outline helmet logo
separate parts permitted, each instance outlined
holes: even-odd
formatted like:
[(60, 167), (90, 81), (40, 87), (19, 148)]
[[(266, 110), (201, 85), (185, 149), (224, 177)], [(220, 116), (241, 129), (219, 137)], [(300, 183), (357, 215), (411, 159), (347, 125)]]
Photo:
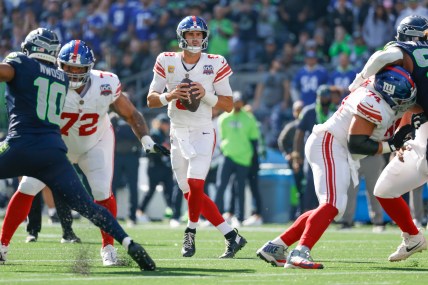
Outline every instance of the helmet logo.
[(383, 86), (382, 91), (383, 91), (388, 94), (391, 95), (393, 95), (395, 92), (395, 86), (386, 82), (383, 82)]
[(80, 64), (81, 62), (81, 54), (77, 54), (71, 53), (69, 55), (69, 62), (77, 63)]

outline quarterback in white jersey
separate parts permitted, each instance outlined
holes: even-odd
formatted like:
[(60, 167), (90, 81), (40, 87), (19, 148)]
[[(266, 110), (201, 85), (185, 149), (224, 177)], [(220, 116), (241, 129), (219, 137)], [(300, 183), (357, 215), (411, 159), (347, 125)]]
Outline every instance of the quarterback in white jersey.
[[(177, 34), (179, 46), (184, 52), (164, 52), (159, 55), (154, 66), (154, 75), (148, 95), (148, 106), (153, 109), (168, 105), (168, 115), (171, 120), (170, 136), (171, 140), (171, 164), (178, 184), (188, 202), (189, 220), (185, 233), (182, 250), (183, 257), (192, 257), (195, 253), (195, 241), (196, 227), (201, 214), (222, 232), (227, 240), (225, 253), (220, 258), (233, 258), (235, 253), (245, 245), (246, 241), (225, 222), (213, 201), (204, 192), (205, 179), (209, 170), (216, 136), (212, 122), (212, 107), (229, 112), (233, 109), (232, 92), (229, 81), (232, 70), (223, 56), (201, 53), (208, 45), (209, 30), (204, 20), (196, 16), (187, 16), (179, 23), (177, 29)], [(183, 105), (180, 100), (188, 100), (191, 92), (199, 95), (194, 99), (200, 101), (199, 107), (192, 112)], [(190, 79), (191, 83), (181, 83), (183, 79)]]
[[(281, 235), (267, 244), (257, 252), (262, 259), (277, 264), (284, 264), (284, 268), (320, 269), (324, 267), (321, 263), (314, 262), (310, 256), (310, 251), (333, 220), (338, 219), (343, 215), (347, 202), (347, 192), (352, 178), (354, 185), (358, 184), (358, 160), (364, 156), (390, 152), (402, 146), (404, 142), (407, 128), (403, 126), (396, 132), (401, 117), (407, 109), (415, 104), (416, 96), (416, 87), (409, 73), (400, 67), (388, 67), (383, 71), (366, 81), (364, 85), (353, 92), (344, 99), (340, 108), (323, 124), (315, 126), (305, 145), (305, 154), (313, 172), (315, 189), (320, 204), (317, 208), (304, 213), (296, 220), (292, 226)], [(298, 241), (298, 246), (285, 257), (287, 248)], [(272, 252), (283, 252), (281, 256)], [(273, 247), (279, 248), (274, 251)]]
[[(142, 142), (145, 150), (149, 152), (161, 152), (168, 155), (169, 151), (162, 146), (156, 145), (148, 135), (149, 131), (143, 116), (138, 111), (128, 98), (122, 93), (120, 81), (116, 74), (92, 69), (95, 61), (92, 50), (81, 40), (72, 40), (61, 49), (58, 58), (58, 63), (70, 79), (70, 85), (61, 115), (61, 129), (62, 137), (68, 148), (67, 156), (72, 163), (78, 165), (87, 178), (91, 191), (96, 203), (106, 207), (114, 217), (117, 212), (116, 201), (111, 189), (111, 184), (113, 177), (115, 136), (108, 113), (110, 107), (128, 122), (136, 135)], [(116, 251), (113, 246), (114, 239), (106, 233), (102, 231), (102, 243), (101, 255), (105, 266), (113, 265), (117, 263)], [(32, 177), (23, 177), (18, 188), (20, 192), (30, 195), (35, 195), (45, 187), (44, 183)]]

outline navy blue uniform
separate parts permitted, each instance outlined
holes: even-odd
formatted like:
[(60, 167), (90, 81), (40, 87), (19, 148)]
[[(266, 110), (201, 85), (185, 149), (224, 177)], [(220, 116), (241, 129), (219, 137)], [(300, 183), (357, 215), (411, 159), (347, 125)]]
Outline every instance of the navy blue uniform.
[(3, 61), (13, 67), (15, 71), (14, 79), (7, 83), (7, 92), (6, 97), (8, 113), (10, 122), (8, 134), (6, 140), (0, 144), (0, 179), (21, 176), (29, 176), (37, 178), (50, 187), (52, 191), (61, 196), (70, 207), (80, 213), (121, 243), (127, 235), (107, 209), (94, 203), (82, 184), (75, 170), (66, 156), (67, 149), (61, 137), (59, 125), (60, 117), (69, 83), (66, 74), (53, 65), (46, 65), (39, 61), (28, 57), (22, 53), (12, 53)]
[(411, 75), (416, 84), (417, 88), (417, 102), (423, 109), (426, 115), (428, 115), (428, 40), (423, 42), (393, 42), (387, 45), (392, 46), (400, 47), (403, 51), (409, 55), (413, 62), (413, 71)]

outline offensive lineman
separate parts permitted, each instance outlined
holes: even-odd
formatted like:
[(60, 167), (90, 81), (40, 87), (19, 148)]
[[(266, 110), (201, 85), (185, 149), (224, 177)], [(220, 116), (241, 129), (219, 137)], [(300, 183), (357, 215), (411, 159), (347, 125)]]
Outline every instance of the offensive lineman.
[[(144, 118), (126, 96), (122, 94), (120, 81), (115, 74), (92, 69), (95, 62), (92, 50), (82, 40), (72, 40), (62, 47), (58, 56), (58, 65), (68, 76), (70, 83), (62, 111), (60, 124), (62, 137), (68, 149), (67, 156), (72, 163), (79, 165), (88, 180), (95, 202), (104, 207), (115, 217), (117, 212), (117, 204), (111, 189), (114, 163), (114, 134), (108, 114), (109, 107), (126, 120), (142, 143), (146, 151), (153, 152), (157, 150), (167, 155), (170, 153), (162, 146), (156, 145), (148, 135), (148, 129)], [(117, 256), (113, 237), (102, 231), (102, 247), (100, 252), (104, 266), (117, 265)], [(27, 195), (34, 196), (44, 188), (45, 184), (35, 178), (24, 176), (18, 188), (19, 192)], [(16, 198), (7, 208), (13, 207), (18, 203), (26, 203)], [(9, 231), (9, 227), (4, 225), (4, 232)], [(74, 198), (79, 201), (79, 195)]]
[[(195, 16), (187, 16), (178, 24), (177, 31), (179, 46), (184, 52), (165, 52), (158, 55), (154, 68), (154, 76), (148, 95), (148, 107), (153, 108), (158, 108), (168, 105), (168, 115), (171, 120), (171, 164), (178, 184), (188, 202), (189, 220), (185, 231), (182, 252), (183, 257), (192, 257), (195, 253), (195, 241), (196, 227), (201, 214), (210, 222), (225, 236), (226, 250), (219, 258), (233, 258), (237, 252), (246, 244), (246, 240), (226, 223), (215, 204), (204, 192), (205, 179), (209, 170), (216, 137), (212, 121), (212, 107), (231, 112), (233, 107), (232, 92), (229, 82), (229, 77), (233, 72), (223, 56), (203, 53), (201, 51), (207, 48), (209, 32), (206, 23), (202, 18)], [(180, 83), (186, 76), (192, 80), (192, 90), (197, 89), (198, 96), (201, 100), (199, 108), (194, 112), (190, 112), (182, 105), (178, 99), (187, 99), (189, 95), (189, 89), (187, 84)]]
[(408, 146), (406, 150), (398, 153), (383, 170), (376, 184), (374, 193), (385, 211), (401, 230), (403, 241), (388, 258), (391, 262), (404, 260), (415, 253), (427, 249), (427, 243), (422, 231), (414, 224), (409, 207), (401, 196), (406, 193), (422, 185), (428, 181), (427, 149), (428, 129), (428, 124), (424, 123), (419, 126), (421, 116), (428, 114), (428, 83), (427, 79), (428, 69), (428, 20), (423, 17), (411, 15), (401, 21), (397, 29), (396, 42), (391, 42), (381, 51), (374, 53), (349, 87), (350, 91), (356, 88), (368, 77), (376, 73), (385, 66), (393, 64), (402, 66), (412, 75), (418, 88), (417, 99), (418, 106), (410, 110), (415, 113), (424, 111), (414, 116), (415, 120), (412, 124), (416, 123), (415, 127), (420, 127), (415, 132), (415, 139), (407, 142)]
[[(39, 28), (30, 32), (21, 45), (22, 52), (13, 52), (7, 56), (4, 63), (0, 63), (0, 81), (7, 82), (8, 91), (6, 95), (9, 119), (9, 127), (7, 139), (0, 144), (0, 179), (28, 175), (38, 178), (61, 197), (68, 205), (120, 242), (128, 253), (138, 264), (141, 270), (155, 270), (156, 265), (144, 249), (130, 238), (108, 210), (94, 203), (85, 189), (72, 165), (66, 156), (67, 149), (61, 137), (59, 125), (62, 110), (69, 85), (69, 81), (64, 71), (55, 66), (60, 45), (57, 35), (48, 29)], [(0, 240), (0, 264), (4, 264), (7, 258), (10, 240), (19, 225), (28, 214), (34, 196), (16, 191), (9, 204), (3, 224)]]
[[(359, 88), (344, 99), (340, 108), (325, 123), (315, 126), (305, 145), (305, 154), (314, 173), (314, 181), (316, 193), (320, 204), (317, 208), (304, 213), (282, 234), (273, 240), (268, 242), (256, 252), (261, 259), (274, 265), (289, 268), (318, 269), (324, 268), (323, 264), (314, 262), (310, 254), (311, 250), (334, 219), (340, 219), (345, 210), (347, 202), (347, 192), (352, 178), (353, 185), (358, 185), (358, 175), (359, 159), (369, 155), (388, 153), (402, 146), (409, 126), (403, 127), (393, 136), (396, 129), (404, 112), (416, 102), (416, 87), (410, 75), (402, 68), (397, 66), (387, 68), (375, 76), (370, 78), (363, 87)], [(287, 248), (298, 241), (297, 247), (286, 256)]]

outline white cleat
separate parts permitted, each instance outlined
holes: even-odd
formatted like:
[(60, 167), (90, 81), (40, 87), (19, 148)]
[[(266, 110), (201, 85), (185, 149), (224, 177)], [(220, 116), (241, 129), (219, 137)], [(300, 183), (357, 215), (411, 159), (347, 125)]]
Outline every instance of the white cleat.
[(0, 265), (4, 264), (6, 262), (7, 258), (7, 257), (9, 246), (1, 245), (0, 250)]
[(427, 249), (427, 243), (421, 229), (419, 229), (419, 233), (415, 235), (410, 235), (407, 233), (403, 232), (401, 235), (403, 239), (402, 243), (398, 246), (396, 251), (389, 256), (388, 260), (392, 262), (400, 261), (406, 259), (416, 252), (421, 252)]
[(268, 242), (264, 244), (261, 248), (256, 251), (257, 256), (263, 260), (267, 262), (272, 264), (274, 266), (282, 267), (285, 265), (288, 252), (287, 252), (286, 248), (282, 245), (278, 245), (268, 241)]
[(105, 247), (101, 249), (100, 254), (102, 258), (103, 264), (105, 266), (114, 266), (118, 264), (117, 255), (116, 249), (111, 245), (106, 245)]

